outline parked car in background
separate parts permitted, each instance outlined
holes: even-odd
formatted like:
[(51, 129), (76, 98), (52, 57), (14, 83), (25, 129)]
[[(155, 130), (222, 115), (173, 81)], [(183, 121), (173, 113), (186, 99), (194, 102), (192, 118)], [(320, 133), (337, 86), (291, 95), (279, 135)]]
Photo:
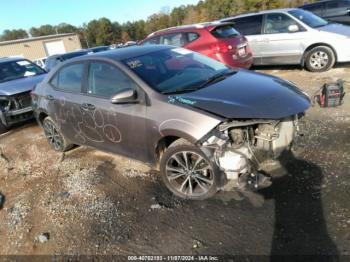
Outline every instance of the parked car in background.
[[(36, 117), (43, 129), (49, 143), (56, 151), (65, 151), (72, 148), (73, 144), (90, 146), (98, 149), (112, 152), (145, 162), (156, 168), (159, 166), (161, 175), (167, 188), (177, 196), (190, 199), (205, 199), (216, 193), (218, 189), (230, 185), (240, 186), (248, 185), (250, 180), (257, 189), (270, 184), (268, 179), (259, 171), (264, 155), (270, 161), (289, 148), (298, 131), (298, 119), (310, 105), (310, 99), (292, 83), (275, 77), (243, 70), (234, 69), (198, 53), (186, 49), (160, 45), (152, 45), (123, 48), (73, 59), (59, 65), (33, 90), (33, 105)], [(258, 152), (261, 159), (256, 158)]]
[(183, 47), (190, 50), (195, 51), (233, 67), (250, 68), (253, 58), (251, 50), (246, 38), (235, 30), (232, 25), (232, 23), (205, 23), (201, 24), (198, 24), (174, 27), (158, 31), (149, 35), (146, 39), (140, 42), (141, 45), (158, 44), (170, 45), (179, 47)]
[(90, 54), (104, 51), (111, 50), (111, 47), (109, 46), (98, 46), (96, 47), (95, 47), (87, 49), (87, 52)]
[(321, 1), (313, 3), (303, 5), (298, 7), (311, 12), (329, 21), (334, 22), (350, 25), (350, 0), (328, 0), (324, 1)]
[(46, 67), (45, 66), (45, 62), (47, 58), (48, 57), (42, 57), (44, 58), (40, 58), (33, 60), (33, 62), (42, 68)]
[(123, 45), (126, 46), (132, 46), (137, 44), (137, 42), (135, 41), (128, 41)]
[(30, 93), (36, 84), (43, 80), (46, 73), (43, 69), (28, 60), (21, 58), (0, 58), (0, 134), (4, 132), (14, 124), (27, 120), (33, 117), (31, 103)]
[(254, 65), (272, 65), (299, 64), (314, 72), (320, 72), (325, 71), (333, 67), (336, 62), (346, 62), (350, 61), (350, 27), (339, 24), (332, 24), (310, 12), (300, 9), (293, 8), (291, 9), (279, 9), (241, 15), (224, 19), (221, 21), (227, 21), (234, 22), (236, 29), (246, 36), (253, 51), (254, 61)]
[(44, 69), (48, 72), (52, 70), (52, 68), (53, 68), (60, 63), (70, 59), (76, 57), (88, 54), (88, 51), (86, 50), (78, 50), (80, 51), (68, 52), (70, 53), (59, 54), (51, 56), (48, 57), (45, 62), (45, 67)]

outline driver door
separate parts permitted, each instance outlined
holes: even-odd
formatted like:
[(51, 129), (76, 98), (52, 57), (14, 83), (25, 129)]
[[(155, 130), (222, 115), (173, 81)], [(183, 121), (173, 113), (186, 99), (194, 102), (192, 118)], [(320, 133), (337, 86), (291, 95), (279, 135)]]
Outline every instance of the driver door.
[[(87, 72), (87, 78), (84, 85), (85, 92), (85, 96), (80, 105), (82, 118), (79, 126), (80, 134), (77, 134), (79, 140), (80, 138), (84, 144), (95, 147), (99, 149), (116, 153), (140, 160), (146, 159), (146, 145), (145, 120), (146, 106), (141, 101), (143, 96), (143, 92), (131, 78), (115, 65), (104, 61), (90, 61)], [(121, 90), (127, 88), (135, 90), (138, 94), (138, 98), (139, 102), (120, 104), (115, 104), (111, 103), (111, 97)]]

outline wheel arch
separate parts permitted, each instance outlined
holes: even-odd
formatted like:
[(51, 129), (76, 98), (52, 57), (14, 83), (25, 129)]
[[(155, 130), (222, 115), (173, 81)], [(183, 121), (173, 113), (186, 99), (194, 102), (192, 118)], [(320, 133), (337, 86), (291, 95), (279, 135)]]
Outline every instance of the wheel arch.
[(163, 136), (158, 140), (154, 148), (154, 157), (157, 168), (159, 168), (159, 164), (162, 156), (166, 149), (172, 144), (176, 141), (181, 140), (179, 139), (184, 140), (194, 145), (197, 140), (187, 134), (185, 134), (181, 132), (162, 132)]
[(38, 123), (42, 126), (44, 119), (49, 116), (46, 112), (42, 111), (41, 111), (37, 113), (37, 117), (36, 118)]
[(306, 48), (302, 57), (301, 64), (303, 66), (305, 66), (305, 63), (306, 57), (309, 51), (316, 47), (318, 47), (325, 46), (329, 48), (333, 51), (335, 58), (335, 62), (337, 62), (338, 58), (337, 52), (336, 52), (335, 48), (331, 45), (326, 43), (320, 42), (316, 43), (314, 43), (310, 45)]

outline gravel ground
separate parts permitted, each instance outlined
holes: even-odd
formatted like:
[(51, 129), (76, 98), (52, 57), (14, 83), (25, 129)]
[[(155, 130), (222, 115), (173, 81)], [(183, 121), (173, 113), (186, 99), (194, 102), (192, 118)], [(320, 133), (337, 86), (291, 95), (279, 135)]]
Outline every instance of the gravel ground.
[[(2, 195), (0, 206), (0, 255), (56, 254), (75, 255), (81, 254), (152, 255), (158, 254), (269, 255), (313, 255), (317, 254), (350, 255), (350, 94), (341, 107), (325, 109), (315, 106), (308, 110), (305, 120), (305, 134), (300, 141), (300, 145), (293, 154), (284, 155), (281, 159), (286, 174), (275, 178), (271, 187), (256, 193), (239, 192), (221, 193), (209, 200), (193, 202), (180, 200), (172, 196), (161, 183), (157, 172), (138, 162), (84, 147), (78, 147), (65, 154), (57, 153), (50, 149), (40, 129), (33, 121), (15, 128), (6, 134), (0, 136), (0, 191)], [(279, 68), (258, 68), (259, 71), (283, 77), (294, 82), (312, 96), (324, 83), (342, 78), (350, 81), (350, 69), (348, 65), (342, 65), (326, 73), (314, 74), (295, 67)]]

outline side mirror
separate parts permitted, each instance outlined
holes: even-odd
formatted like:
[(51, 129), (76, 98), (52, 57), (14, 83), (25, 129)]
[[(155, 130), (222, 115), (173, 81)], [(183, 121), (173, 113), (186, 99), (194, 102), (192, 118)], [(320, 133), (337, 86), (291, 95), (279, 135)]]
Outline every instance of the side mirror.
[(288, 31), (292, 33), (300, 31), (299, 30), (299, 29), (298, 25), (291, 25), (288, 27)]
[(121, 90), (117, 93), (111, 98), (111, 103), (116, 104), (133, 103), (137, 103), (137, 92), (134, 90), (130, 88), (126, 88)]

